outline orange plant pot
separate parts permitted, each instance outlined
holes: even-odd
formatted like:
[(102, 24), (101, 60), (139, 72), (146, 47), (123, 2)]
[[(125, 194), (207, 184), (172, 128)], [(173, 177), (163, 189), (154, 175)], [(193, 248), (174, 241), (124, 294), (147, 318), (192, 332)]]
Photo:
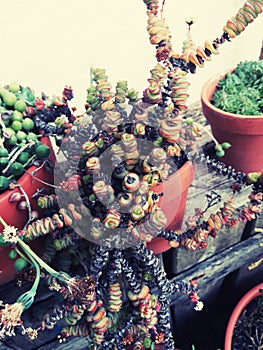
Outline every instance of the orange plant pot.
[(227, 72), (231, 72), (235, 69), (233, 68), (213, 77), (206, 82), (201, 91), (201, 101), (203, 113), (205, 117), (211, 126), (211, 130), (215, 138), (221, 143), (226, 141), (232, 145), (230, 149), (227, 150), (225, 156), (219, 159), (227, 165), (231, 165), (236, 171), (242, 171), (246, 173), (253, 172), (259, 172), (263, 170), (263, 154), (262, 150), (263, 144), (263, 116), (247, 116), (236, 114), (226, 112), (215, 107), (210, 102), (215, 91), (219, 80), (223, 78)]
[(258, 296), (260, 295), (260, 289), (263, 289), (263, 283), (260, 283), (260, 284), (256, 286), (250, 290), (243, 296), (235, 307), (232, 313), (228, 323), (225, 336), (225, 340), (224, 349), (227, 350), (232, 350), (232, 342), (235, 326), (239, 318), (243, 311), (250, 302)]
[[(44, 188), (45, 190), (42, 194), (48, 194), (53, 192), (52, 187), (44, 184), (36, 179), (38, 179), (51, 184), (54, 182), (53, 173), (48, 171), (43, 167), (36, 172), (36, 177), (32, 176), (37, 167), (32, 165), (22, 176), (18, 181), (18, 183), (26, 193), (29, 199), (31, 208), (39, 213), (39, 218), (43, 214), (37, 204), (37, 198), (32, 196), (37, 190)], [(14, 188), (16, 189), (6, 191), (0, 195), (0, 215), (6, 223), (22, 230), (28, 219), (28, 209), (23, 210), (17, 208), (17, 202), (10, 202), (9, 199), (12, 194), (17, 192), (20, 193), (19, 188)], [(6, 283), (14, 278), (15, 271), (13, 265), (13, 261), (8, 256), (10, 248), (0, 248), (0, 284)], [(42, 142), (50, 147), (51, 150), (49, 158), (54, 165), (55, 157), (50, 140), (46, 137), (42, 138)], [(41, 252), (41, 241), (37, 240), (31, 243), (31, 247), (37, 252)], [(0, 233), (3, 229), (3, 225), (0, 223)]]
[[(159, 185), (153, 187), (153, 191), (159, 194), (163, 193), (159, 200), (158, 205), (162, 210), (166, 216), (167, 220), (166, 230), (177, 230), (181, 229), (183, 221), (186, 203), (187, 198), (188, 190), (194, 178), (195, 173), (193, 164), (188, 160), (179, 170), (172, 175), (165, 181)], [(166, 239), (159, 237), (155, 237), (151, 242), (147, 243), (147, 248), (152, 250), (155, 254), (159, 254), (164, 252), (171, 248), (168, 241)]]

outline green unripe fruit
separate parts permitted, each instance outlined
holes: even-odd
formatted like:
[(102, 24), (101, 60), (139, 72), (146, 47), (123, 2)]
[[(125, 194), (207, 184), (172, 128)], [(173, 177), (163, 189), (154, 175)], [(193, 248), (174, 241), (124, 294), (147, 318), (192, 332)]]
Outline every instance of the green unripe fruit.
[(3, 100), (5, 104), (5, 105), (10, 107), (14, 106), (17, 100), (15, 94), (11, 92), (9, 92), (7, 91), (3, 96)]
[(17, 254), (17, 253), (15, 249), (11, 249), (8, 254), (8, 256), (9, 258), (14, 260), (15, 258), (16, 260)]
[(3, 170), (7, 165), (9, 161), (10, 160), (6, 157), (1, 157), (0, 160), (0, 170)]
[(22, 140), (26, 139), (27, 136), (25, 132), (21, 130), (19, 130), (16, 135), (18, 141), (22, 141)]
[(0, 176), (0, 191), (3, 191), (7, 189), (9, 185), (9, 181), (6, 177), (2, 176)]
[(8, 155), (8, 150), (6, 148), (2, 147), (0, 147), (0, 157), (7, 157)]
[(23, 128), (28, 131), (32, 130), (34, 128), (34, 124), (33, 120), (27, 117), (28, 118), (23, 119), (22, 124)]
[(17, 111), (22, 112), (26, 111), (26, 104), (24, 100), (20, 99), (16, 101), (14, 105), (14, 107)]
[(6, 248), (11, 244), (9, 242), (5, 242), (2, 234), (0, 234), (0, 248)]
[(16, 120), (12, 122), (11, 127), (14, 131), (18, 131), (22, 129), (22, 123), (19, 121)]
[(11, 116), (12, 121), (21, 121), (23, 120), (23, 116), (22, 113), (16, 110), (12, 113), (12, 118)]
[(46, 145), (40, 144), (42, 145), (37, 146), (35, 153), (37, 157), (37, 158), (42, 159), (48, 158), (48, 157), (50, 153), (50, 148)]
[(27, 263), (27, 261), (23, 258), (18, 258), (14, 263), (14, 269), (17, 271), (21, 271), (26, 267)]
[(11, 174), (15, 176), (20, 176), (24, 171), (23, 165), (22, 164), (18, 162), (13, 162), (15, 163), (11, 164), (10, 169)]
[(13, 93), (17, 93), (20, 89), (20, 87), (18, 83), (17, 82), (13, 82), (9, 84), (9, 91)]
[(17, 159), (17, 161), (23, 164), (25, 164), (28, 160), (29, 156), (28, 152), (21, 152), (21, 153)]

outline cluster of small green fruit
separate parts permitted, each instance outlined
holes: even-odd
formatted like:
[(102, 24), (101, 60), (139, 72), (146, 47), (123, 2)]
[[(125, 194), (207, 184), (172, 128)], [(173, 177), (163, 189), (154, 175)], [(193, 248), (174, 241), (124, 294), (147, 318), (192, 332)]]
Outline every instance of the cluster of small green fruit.
[(20, 86), (18, 83), (14, 82), (0, 89), (0, 192), (7, 189), (11, 180), (16, 179), (22, 175), (29, 165), (30, 166), (35, 159), (44, 159), (48, 157), (50, 152), (49, 147), (41, 143), (41, 136), (35, 127), (34, 118), (34, 105), (36, 98), (33, 92), (30, 88)]

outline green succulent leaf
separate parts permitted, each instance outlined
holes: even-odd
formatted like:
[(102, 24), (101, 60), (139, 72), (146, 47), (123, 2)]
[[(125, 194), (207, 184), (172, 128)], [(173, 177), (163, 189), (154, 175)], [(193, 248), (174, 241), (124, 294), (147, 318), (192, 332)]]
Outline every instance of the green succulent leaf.
[(223, 142), (221, 145), (224, 150), (226, 150), (230, 148), (231, 146), (231, 144), (227, 142)]
[(216, 154), (217, 157), (222, 157), (226, 154), (225, 153), (223, 149), (221, 151), (217, 151)]

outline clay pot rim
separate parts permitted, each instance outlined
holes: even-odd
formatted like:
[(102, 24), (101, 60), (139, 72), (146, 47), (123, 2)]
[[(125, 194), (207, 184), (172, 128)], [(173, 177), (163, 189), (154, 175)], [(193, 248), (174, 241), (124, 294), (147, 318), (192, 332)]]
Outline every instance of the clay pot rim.
[(230, 317), (229, 322), (228, 322), (225, 336), (225, 340), (224, 349), (227, 350), (231, 350), (232, 348), (232, 339), (234, 331), (235, 326), (242, 312), (249, 303), (258, 296), (260, 295), (260, 289), (263, 289), (263, 283), (260, 283), (248, 291), (239, 301), (236, 305)]
[(209, 109), (213, 110), (217, 113), (219, 113), (224, 117), (230, 119), (234, 119), (251, 120), (256, 121), (254, 120), (259, 120), (263, 118), (263, 114), (259, 115), (246, 115), (236, 114), (229, 112), (227, 112), (214, 106), (210, 101), (211, 101), (212, 96), (216, 89), (217, 84), (226, 74), (227, 73), (234, 71), (236, 67), (232, 67), (222, 72), (216, 74), (207, 80), (205, 84), (203, 86), (201, 90), (201, 100), (202, 104), (206, 105)]

